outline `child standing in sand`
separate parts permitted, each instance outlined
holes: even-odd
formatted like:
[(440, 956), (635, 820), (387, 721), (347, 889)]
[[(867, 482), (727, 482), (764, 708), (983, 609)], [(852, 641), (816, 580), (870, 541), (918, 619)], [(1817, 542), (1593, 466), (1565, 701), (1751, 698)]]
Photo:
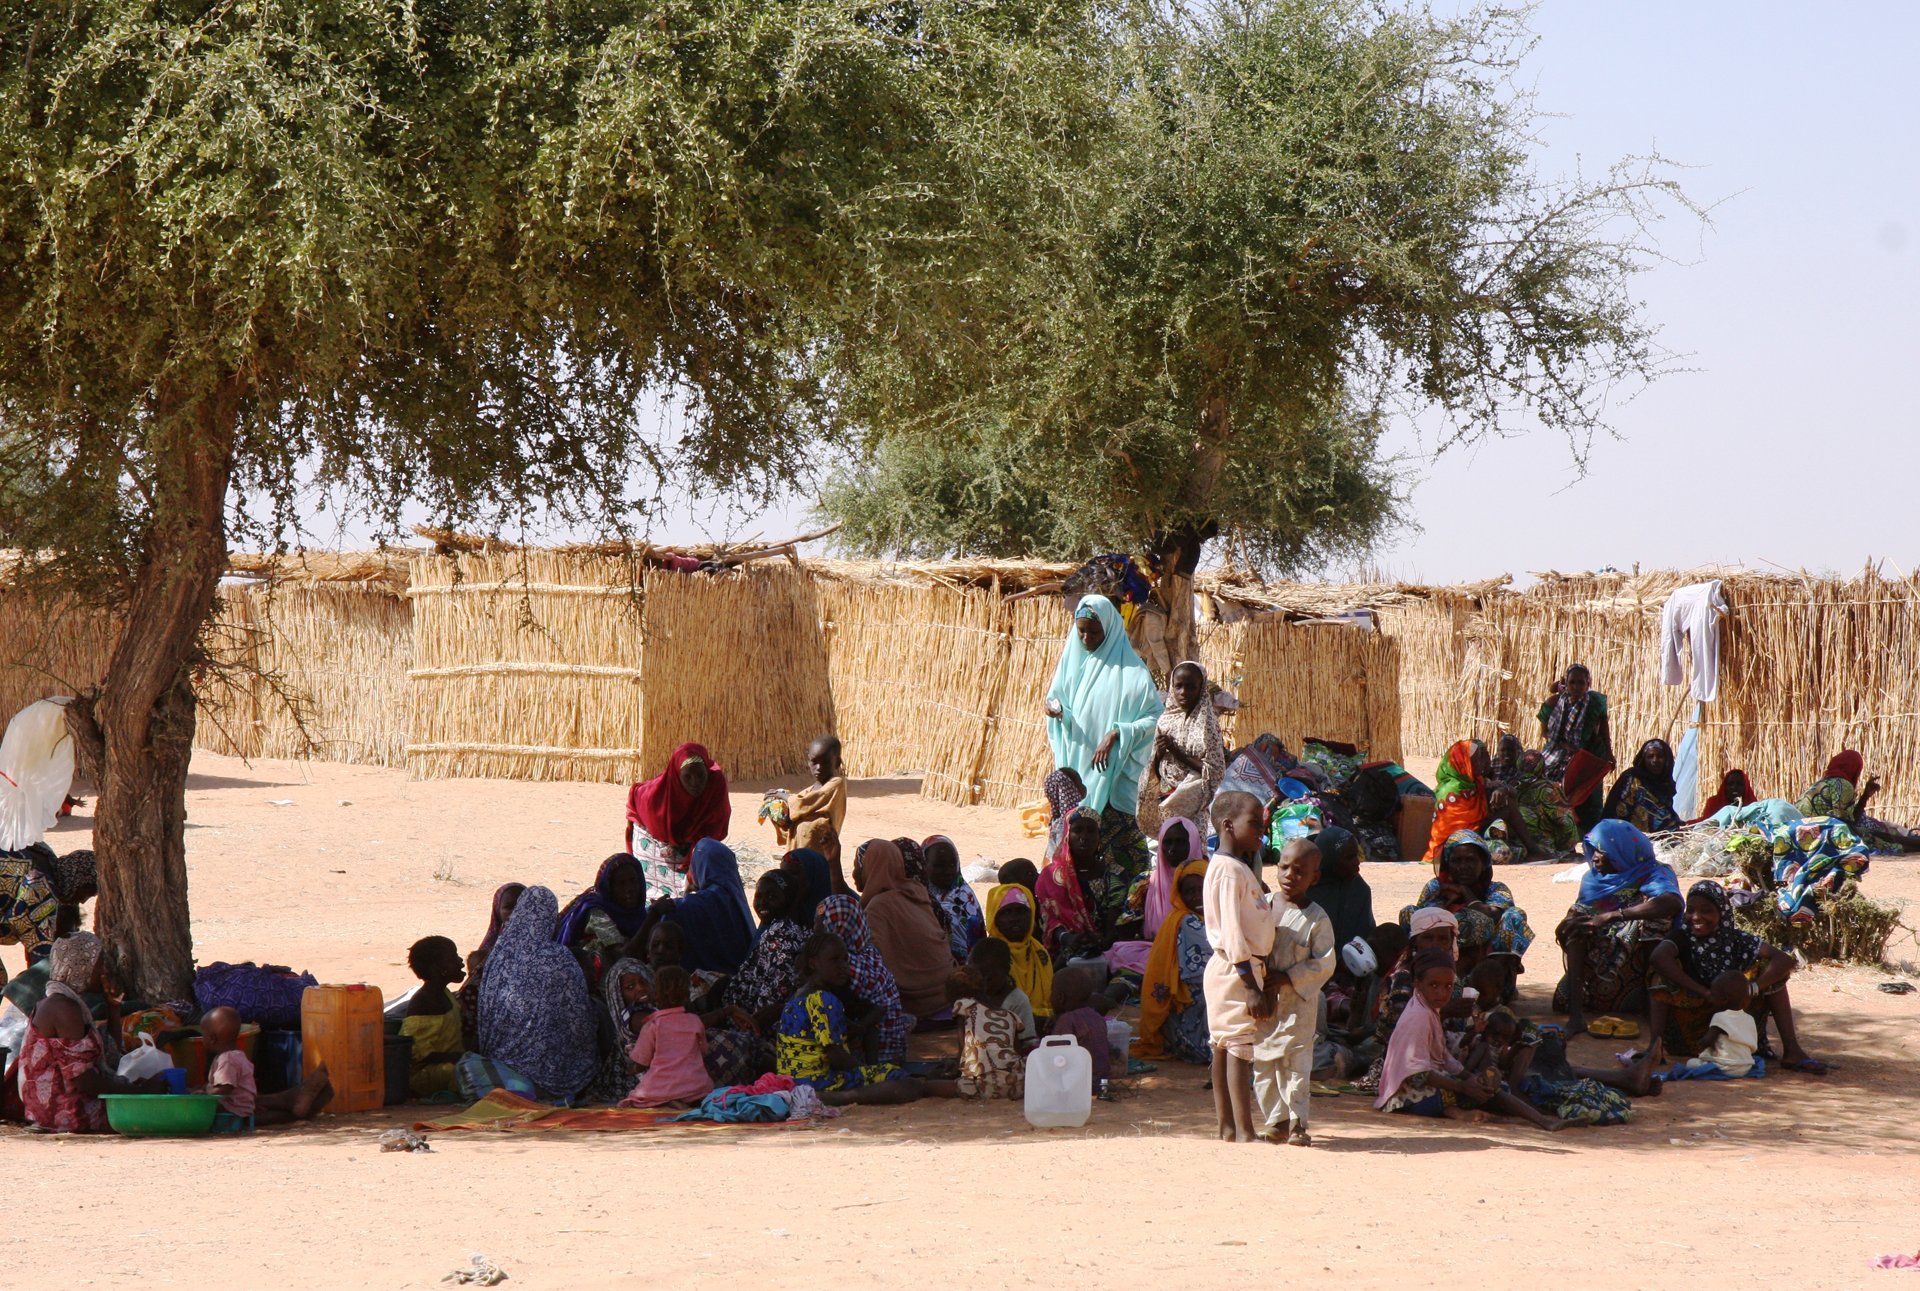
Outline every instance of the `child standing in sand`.
[(1335, 950), (1331, 919), (1305, 895), (1318, 877), (1320, 852), (1312, 839), (1298, 839), (1288, 843), (1279, 860), (1278, 889), (1268, 898), (1275, 939), (1267, 960), (1264, 992), (1273, 1005), (1273, 1014), (1262, 1023), (1253, 1047), (1253, 1083), (1262, 1140), (1311, 1147), (1308, 1118), (1315, 1036), (1320, 1012), (1321, 988), (1333, 973)]
[[(806, 755), (814, 783), (798, 791), (775, 790), (769, 793), (760, 815), (773, 826), (777, 845), (784, 849), (793, 847), (802, 826), (815, 821), (823, 821), (835, 844), (839, 840), (846, 809), (846, 784), (840, 739), (831, 735), (821, 735), (809, 745)], [(807, 830), (811, 843), (818, 851), (823, 840), (819, 829)]]
[(1253, 1046), (1274, 1005), (1264, 993), (1263, 962), (1272, 949), (1275, 930), (1272, 914), (1264, 907), (1258, 870), (1264, 829), (1262, 804), (1250, 794), (1232, 790), (1217, 794), (1211, 811), (1220, 849), (1208, 866), (1203, 887), (1204, 920), (1213, 955), (1207, 965), (1204, 983), (1212, 1057), (1212, 1080), (1219, 1138), (1247, 1143), (1254, 1140)]

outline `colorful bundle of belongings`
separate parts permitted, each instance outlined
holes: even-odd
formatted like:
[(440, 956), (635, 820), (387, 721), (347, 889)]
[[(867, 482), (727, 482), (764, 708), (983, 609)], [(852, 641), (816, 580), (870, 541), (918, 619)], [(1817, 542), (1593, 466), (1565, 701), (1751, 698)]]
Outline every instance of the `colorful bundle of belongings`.
[(1303, 757), (1295, 758), (1275, 735), (1261, 735), (1232, 755), (1220, 788), (1249, 793), (1275, 811), (1270, 840), (1276, 848), (1329, 826), (1342, 828), (1358, 837), (1366, 860), (1388, 862), (1401, 860), (1397, 831), (1399, 804), (1406, 796), (1432, 797), (1432, 791), (1396, 763), (1369, 760), (1353, 746), (1320, 740), (1306, 740)]

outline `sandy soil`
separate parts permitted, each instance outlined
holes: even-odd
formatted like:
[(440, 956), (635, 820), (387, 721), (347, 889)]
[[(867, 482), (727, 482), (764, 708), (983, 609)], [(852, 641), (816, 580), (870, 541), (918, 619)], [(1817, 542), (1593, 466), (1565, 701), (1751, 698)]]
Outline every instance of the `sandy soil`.
[[(1817, 968), (1793, 984), (1809, 1046), (1839, 1067), (1825, 1082), (1802, 1077), (1673, 1088), (1627, 1127), (1562, 1133), (1386, 1119), (1353, 1098), (1317, 1099), (1315, 1150), (1218, 1145), (1198, 1070), (1167, 1064), (1077, 1131), (1030, 1131), (1013, 1104), (856, 1109), (819, 1129), (436, 1136), (432, 1154), (381, 1154), (373, 1136), (419, 1112), (342, 1117), (242, 1140), (44, 1139), (0, 1131), (14, 1177), (33, 1180), (35, 1245), (57, 1285), (427, 1287), (480, 1251), (510, 1272), (509, 1288), (719, 1286), (1168, 1286), (1310, 1280), (1344, 1288), (1553, 1284), (1573, 1288), (1728, 1286), (1854, 1287), (1907, 1276), (1871, 1272), (1873, 1254), (1920, 1249), (1920, 997), (1877, 992), (1883, 973)], [(575, 892), (620, 842), (623, 794), (617, 787), (472, 781), (417, 783), (385, 770), (199, 756), (193, 774), (189, 844), (198, 958), (289, 962), (323, 978), (406, 987), (405, 947), (430, 932), (473, 946), (495, 885), (513, 878)], [(847, 825), (851, 837), (952, 834), (967, 859), (1034, 854), (1012, 813), (925, 804), (906, 781), (871, 781), (855, 788)], [(1555, 865), (1504, 871), (1542, 938), (1528, 957), (1522, 1009), (1540, 1014), (1560, 963), (1549, 933), (1575, 889), (1549, 881)], [(1424, 867), (1368, 866), (1379, 911), (1411, 898)], [(1920, 899), (1920, 862), (1880, 862), (1868, 881), (1877, 896)], [(764, 848), (771, 837), (751, 822), (762, 785), (738, 787), (735, 835)], [(84, 815), (53, 838), (62, 851), (85, 844)], [(1605, 1042), (1584, 1040), (1575, 1056), (1599, 1062)], [(1916, 945), (1903, 933), (1894, 958), (1912, 961)]]

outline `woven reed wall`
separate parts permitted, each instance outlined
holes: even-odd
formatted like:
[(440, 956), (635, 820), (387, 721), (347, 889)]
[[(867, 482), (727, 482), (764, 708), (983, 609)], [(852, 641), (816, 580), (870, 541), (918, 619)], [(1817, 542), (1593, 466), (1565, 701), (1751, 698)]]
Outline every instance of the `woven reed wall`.
[(806, 771), (806, 748), (813, 738), (836, 727), (817, 583), (789, 564), (768, 562), (719, 577), (651, 570), (645, 575), (644, 628), (641, 651), (642, 766), (654, 775), (680, 742), (702, 742), (735, 780), (794, 775)]
[(219, 614), (207, 637), (212, 656), (243, 666), (202, 682), (196, 747), (246, 757), (303, 758), (356, 764), (405, 767), (408, 712), (408, 673), (413, 649), (411, 605), (384, 587), (320, 584), (223, 588)]
[(976, 776), (980, 803), (1007, 808), (1040, 798), (1042, 781), (1055, 765), (1047, 737), (1044, 705), (1071, 622), (1062, 598), (1048, 594), (1008, 603), (1003, 619), (1006, 634), (1004, 683), (990, 720), (984, 754)]
[(406, 765), (418, 779), (465, 776), (632, 783), (643, 769), (642, 602), (633, 564), (625, 560), (529, 550), (496, 555), (420, 556), (412, 562), (409, 592), (414, 626)]
[(988, 724), (1007, 668), (1006, 602), (989, 591), (902, 583), (866, 584), (817, 579), (817, 601), (826, 646), (828, 679), (849, 774), (882, 777), (916, 769), (926, 772), (922, 793), (957, 804), (974, 801), (972, 786), (987, 738)]
[(1733, 612), (1723, 621), (1719, 700), (1705, 707), (1701, 735), (1702, 795), (1710, 792), (1726, 769), (1744, 768), (1761, 795), (1797, 798), (1841, 748), (1858, 748), (1885, 786), (1870, 808), (1873, 815), (1911, 828), (1920, 826), (1920, 580), (1886, 580), (1872, 573), (1849, 581), (1730, 579), (1725, 588)]
[(105, 616), (68, 602), (48, 606), (43, 600), (18, 590), (0, 591), (0, 730), (16, 711), (43, 698), (74, 694), (97, 685), (106, 668), (115, 635)]

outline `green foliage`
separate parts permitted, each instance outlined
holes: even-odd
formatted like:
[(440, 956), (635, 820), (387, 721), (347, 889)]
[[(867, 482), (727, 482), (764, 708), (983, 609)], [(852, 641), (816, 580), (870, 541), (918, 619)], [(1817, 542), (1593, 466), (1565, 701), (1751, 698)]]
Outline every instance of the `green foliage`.
[[(678, 0), (665, 4), (342, 0), (48, 4), (0, 0), (0, 476), (54, 472), (26, 506), (0, 499), (0, 541), (53, 554), (58, 578), (120, 601), (136, 582), (170, 453), (230, 453), (203, 423), (218, 396), (237, 409), (229, 460), (237, 489), (273, 500), (265, 541), (290, 536), (310, 482), (396, 526), (408, 501), (423, 501), (446, 523), (500, 524), (536, 511), (618, 532), (666, 472), (739, 484), (753, 464), (834, 432), (839, 416), (812, 361), (824, 331), (877, 274), (901, 273), (936, 295), (977, 267), (977, 248), (930, 266), (929, 246), (978, 246), (959, 234), (976, 193), (955, 159), (1013, 141), (985, 105), (1005, 106), (1019, 135), (1058, 128), (1047, 89), (1086, 28), (1084, 11), (1044, 0), (870, 5), (837, 0)], [(687, 405), (689, 432), (677, 443), (651, 439), (640, 396), (663, 391)]]
[[(1098, 69), (1105, 107), (1075, 147), (1047, 153), (1048, 171), (995, 184), (1011, 256), (977, 291), (961, 324), (935, 334), (890, 323), (915, 311), (909, 284), (879, 326), (852, 330), (840, 345), (838, 398), (872, 434), (869, 459), (829, 483), (822, 509), (849, 520), (848, 544), (864, 550), (1012, 550), (1011, 523), (1028, 515), (1027, 550), (1053, 552), (1133, 542), (1217, 520), (1263, 565), (1288, 569), (1363, 547), (1395, 519), (1398, 478), (1378, 450), (1383, 415), (1438, 407), (1456, 441), (1503, 432), (1503, 418), (1523, 409), (1583, 455), (1615, 387), (1654, 376), (1663, 360), (1627, 287), (1651, 253), (1643, 229), (1678, 192), (1653, 166), (1626, 166), (1597, 181), (1543, 182), (1529, 168), (1532, 104), (1506, 78), (1528, 35), (1517, 16), (1493, 10), (1451, 21), (1350, 0), (1218, 0), (1200, 5), (1142, 3), (1115, 16)], [(984, 501), (993, 509), (976, 524), (961, 512)], [(1003, 501), (1023, 484), (1023, 506), (1009, 513)], [(947, 474), (966, 483), (930, 489)]]

